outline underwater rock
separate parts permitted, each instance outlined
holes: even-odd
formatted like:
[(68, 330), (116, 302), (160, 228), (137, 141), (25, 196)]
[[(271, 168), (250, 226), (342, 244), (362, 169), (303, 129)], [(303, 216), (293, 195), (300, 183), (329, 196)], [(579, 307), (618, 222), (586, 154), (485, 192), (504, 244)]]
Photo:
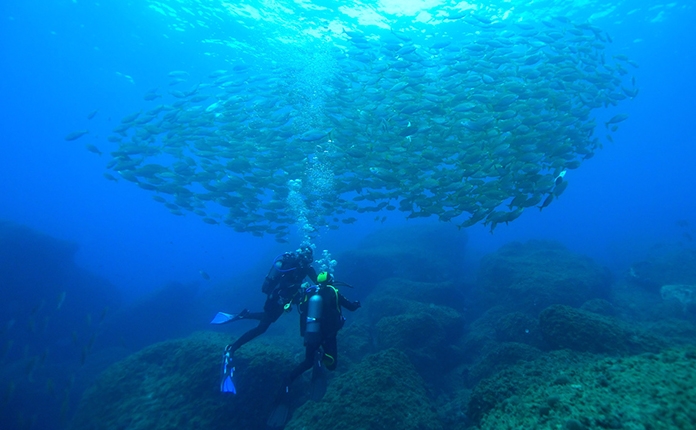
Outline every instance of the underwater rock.
[(427, 305), (418, 302), (402, 300), (409, 308), (408, 312), (400, 313), (379, 319), (374, 328), (375, 332), (376, 347), (379, 349), (396, 348), (405, 352), (424, 378), (428, 379), (456, 366), (460, 360), (462, 354), (453, 345), (463, 332), (464, 326), (462, 315), (450, 308), (434, 305)]
[(606, 316), (612, 316), (616, 315), (616, 310), (613, 304), (603, 299), (591, 299), (582, 304), (581, 309), (590, 312)]
[[(509, 340), (500, 337), (501, 321), (504, 321), (505, 317), (510, 314), (508, 309), (503, 306), (495, 306), (485, 311), (479, 318), (477, 318), (468, 325), (466, 332), (458, 341), (457, 345), (463, 352), (464, 356), (462, 362), (471, 365), (478, 361), (482, 357), (494, 350), (503, 342)], [(534, 324), (537, 328), (537, 338), (541, 337), (538, 331), (538, 319), (534, 318)], [(519, 329), (522, 330), (527, 328), (525, 326)], [(515, 340), (509, 339), (510, 342)]]
[(507, 342), (499, 345), (492, 351), (487, 354), (474, 366), (469, 370), (466, 382), (468, 386), (473, 386), (481, 380), (491, 376), (503, 369), (522, 361), (532, 361), (541, 355), (541, 351), (531, 346), (524, 344), (512, 342)]
[(463, 288), (450, 280), (442, 282), (422, 282), (399, 278), (387, 278), (378, 284), (372, 292), (372, 297), (387, 296), (391, 298), (398, 297), (404, 299), (416, 301), (428, 304), (433, 304), (452, 308), (456, 310), (460, 310), (464, 307), (465, 299)]
[(497, 340), (504, 342), (513, 342), (525, 344), (540, 348), (544, 345), (541, 336), (538, 319), (520, 312), (514, 312), (502, 316), (498, 320), (494, 322), (494, 326)]
[(554, 349), (566, 348), (578, 351), (594, 353), (602, 353), (618, 355), (635, 354), (649, 351), (654, 352), (664, 347), (664, 342), (637, 329), (630, 328), (620, 321), (589, 312), (562, 305), (552, 305), (540, 313), (539, 322), (542, 335), (545, 341)]
[(672, 245), (660, 245), (652, 248), (649, 252), (645, 260), (632, 264), (626, 275), (626, 279), (629, 283), (655, 292), (659, 292), (661, 286), (669, 284), (685, 284), (696, 285), (696, 250)]
[(201, 320), (196, 320), (196, 307), (198, 287), (195, 283), (184, 284), (176, 282), (170, 282), (163, 287), (141, 298), (135, 303), (123, 308), (113, 316), (103, 330), (104, 340), (114, 345), (119, 345), (136, 351), (163, 339), (169, 339), (188, 335), (192, 332), (194, 327), (201, 327)]
[(520, 361), (516, 364), (507, 367), (491, 376), (480, 381), (471, 392), (466, 408), (466, 415), (474, 423), (478, 423), (491, 410), (497, 407), (503, 408), (505, 404), (516, 404), (519, 400), (519, 395), (530, 387), (549, 381), (562, 384), (573, 383), (573, 372), (576, 367), (595, 360), (592, 355), (565, 350), (539, 355), (536, 359), (529, 361)]
[(621, 359), (609, 358), (574, 367), (566, 382), (558, 384), (555, 378), (539, 379), (516, 392), (516, 402), (499, 402), (483, 416), (480, 426), (481, 430), (529, 428), (552, 429), (562, 428), (609, 429), (679, 429), (696, 428), (696, 413), (693, 406), (696, 402), (696, 371), (696, 350), (692, 345), (655, 354), (650, 353)]
[(376, 325), (379, 347), (384, 348), (415, 349), (424, 349), (429, 350), (436, 349), (442, 345), (450, 343), (461, 335), (463, 328), (462, 318), (460, 314), (449, 308), (440, 306), (417, 304), (420, 306), (413, 306), (413, 312), (406, 313), (381, 318)]
[(345, 370), (353, 364), (358, 362), (365, 356), (378, 350), (375, 340), (373, 338), (373, 329), (366, 319), (355, 320), (350, 322), (338, 333), (339, 357), (340, 362), (338, 371)]
[(500, 305), (516, 311), (535, 315), (543, 309), (552, 304), (563, 304), (571, 306), (579, 306), (589, 299), (608, 296), (612, 278), (608, 270), (599, 266), (590, 258), (572, 253), (559, 243), (533, 240), (525, 243), (514, 242), (504, 246), (494, 253), (487, 255), (482, 259), (479, 274), (479, 294), (484, 304), (490, 306)]
[(275, 392), (281, 384), (282, 377), (296, 364), (292, 353), (286, 349), (265, 345), (257, 340), (235, 354), (235, 379), (238, 395), (226, 395), (219, 391), (220, 362), (227, 337), (216, 333), (198, 333), (187, 338), (168, 341), (153, 345), (113, 365), (102, 374), (94, 385), (85, 391), (71, 426), (71, 430), (94, 429), (203, 429), (208, 430), (236, 428), (254, 429), (262, 428), (270, 411), (269, 392)]
[(676, 284), (670, 284), (668, 285), (663, 285), (660, 290), (661, 295), (663, 300), (667, 302), (673, 302), (680, 305), (684, 314), (694, 312), (696, 309), (696, 285)]
[(419, 225), (379, 230), (365, 238), (357, 248), (340, 254), (336, 259), (341, 262), (341, 280), (351, 283), (360, 288), (361, 294), (369, 294), (375, 286), (385, 279), (395, 277), (419, 282), (436, 283), (459, 278), (467, 237), (464, 232), (453, 231), (450, 225), (443, 224)]
[(666, 318), (645, 325), (646, 330), (655, 335), (666, 339), (670, 345), (678, 345), (693, 344), (696, 337), (696, 323), (692, 321), (688, 321), (683, 319), (673, 318)]
[[(63, 424), (73, 409), (77, 394), (105, 364), (105, 360), (97, 359), (103, 348), (102, 324), (110, 320), (112, 312), (120, 307), (122, 302), (121, 292), (107, 280), (79, 267), (75, 262), (75, 256), (79, 248), (76, 243), (62, 240), (15, 223), (0, 221), (0, 391), (0, 429), (23, 428), (54, 429)], [(116, 360), (117, 356), (110, 356), (111, 363)]]
[[(14, 223), (0, 221), (0, 320), (4, 324), (11, 320), (13, 326), (2, 330), (24, 345), (15, 345), (15, 351), (22, 351), (26, 343), (32, 343), (27, 348), (41, 350), (49, 346), (55, 352), (63, 348), (52, 340), (70, 339), (74, 330), (79, 337), (89, 338), (95, 331), (93, 323), (101, 323), (100, 313), (108, 307), (112, 311), (120, 306), (122, 298), (120, 291), (108, 281), (77, 266), (74, 260), (78, 244), (61, 240)], [(13, 353), (9, 358), (16, 358)]]
[(436, 430), (443, 429), (436, 416), (435, 409), (427, 395), (424, 382), (405, 354), (394, 349), (388, 349), (367, 357), (354, 367), (352, 371), (331, 380), (325, 397), (319, 403), (307, 402), (295, 411), (292, 420), (286, 425), (286, 430), (319, 430), (330, 429), (353, 430), (376, 430), (391, 429), (412, 430)]

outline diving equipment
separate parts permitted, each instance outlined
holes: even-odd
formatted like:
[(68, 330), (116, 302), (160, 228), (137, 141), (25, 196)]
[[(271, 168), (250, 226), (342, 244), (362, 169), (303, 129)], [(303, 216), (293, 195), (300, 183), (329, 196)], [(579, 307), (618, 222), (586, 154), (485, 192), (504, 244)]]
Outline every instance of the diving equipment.
[(305, 342), (306, 344), (310, 343), (319, 342), (321, 338), (320, 328), (320, 319), (322, 315), (322, 299), (319, 294), (315, 294), (308, 299), (308, 307), (306, 321)]
[(229, 393), (236, 394), (236, 388), (233, 381), (233, 375), (235, 368), (232, 363), (232, 357), (230, 351), (226, 350), (223, 354), (222, 373), (222, 378), (221, 382), (220, 387), (221, 392), (225, 393)]

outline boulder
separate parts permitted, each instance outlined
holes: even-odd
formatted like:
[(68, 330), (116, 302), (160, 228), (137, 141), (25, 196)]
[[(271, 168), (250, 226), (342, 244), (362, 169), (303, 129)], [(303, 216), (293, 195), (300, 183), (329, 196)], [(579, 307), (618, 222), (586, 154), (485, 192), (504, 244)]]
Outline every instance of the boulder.
[(504, 315), (494, 322), (494, 326), (497, 340), (501, 342), (513, 342), (527, 344), (539, 348), (543, 347), (543, 342), (540, 331), (538, 318), (519, 312), (513, 312)]
[(365, 296), (384, 279), (395, 277), (420, 282), (435, 283), (460, 278), (467, 238), (464, 231), (458, 231), (452, 225), (442, 224), (420, 224), (380, 230), (365, 238), (356, 249), (340, 253), (336, 258), (340, 263), (340, 280), (359, 286), (361, 293)]
[(657, 245), (652, 248), (644, 260), (632, 264), (626, 275), (626, 280), (633, 285), (659, 293), (661, 286), (669, 284), (685, 284), (696, 285), (696, 250), (675, 245)]
[[(473, 389), (468, 399), (466, 414), (470, 421), (477, 424), (492, 410), (496, 408), (502, 408), (507, 404), (514, 404), (519, 401), (519, 396), (531, 387), (549, 381), (553, 384), (569, 384), (573, 382), (574, 369), (584, 364), (595, 360), (594, 356), (567, 350), (563, 350), (541, 355), (532, 360), (520, 360), (515, 364), (507, 367), (491, 376), (480, 381)], [(535, 428), (533, 427), (508, 427), (504, 426), (500, 428)]]
[(541, 355), (541, 351), (531, 346), (525, 344), (512, 342), (507, 342), (498, 345), (495, 349), (487, 354), (474, 366), (469, 370), (466, 381), (467, 386), (473, 386), (481, 380), (489, 377), (506, 368), (523, 361), (533, 361)]
[(163, 342), (152, 345), (111, 366), (98, 379), (83, 395), (70, 428), (74, 430), (111, 429), (185, 429), (210, 430), (236, 428), (254, 429), (262, 428), (270, 412), (271, 400), (268, 393), (275, 393), (280, 386), (283, 376), (295, 365), (294, 352), (255, 341), (236, 353), (235, 360), (235, 379), (238, 395), (220, 393), (220, 361), (227, 338), (217, 333), (197, 333), (187, 338)]
[(589, 299), (608, 296), (612, 278), (610, 272), (587, 257), (572, 253), (559, 243), (535, 240), (524, 243), (514, 242), (504, 246), (494, 253), (486, 256), (482, 259), (479, 274), (479, 294), (484, 306), (503, 306), (512, 311), (536, 315), (543, 309), (553, 304), (563, 304), (577, 307)]
[(568, 348), (576, 351), (617, 355), (635, 354), (649, 351), (656, 352), (665, 346), (663, 341), (635, 328), (630, 327), (619, 320), (562, 305), (552, 305), (540, 313), (539, 324), (543, 338), (554, 349)]
[(463, 333), (464, 325), (461, 314), (448, 307), (431, 305), (410, 301), (403, 301), (410, 311), (389, 316), (381, 317), (374, 327), (376, 346), (379, 349), (398, 348), (406, 353), (424, 378), (431, 379), (456, 366), (462, 355), (453, 345)]
[(518, 390), (515, 395), (495, 404), (482, 418), (479, 428), (483, 430), (512, 429), (584, 429), (589, 430), (612, 429), (686, 429), (696, 428), (696, 392), (693, 388), (696, 384), (696, 350), (692, 345), (655, 354), (649, 353), (621, 359), (612, 358), (596, 360), (576, 367), (562, 377), (539, 379), (534, 384), (526, 384), (524, 390)]
[(351, 372), (342, 375), (332, 380), (325, 396), (320, 403), (308, 402), (295, 411), (292, 419), (286, 426), (286, 430), (319, 430), (330, 429), (353, 430), (377, 430), (390, 429), (413, 430), (441, 430), (442, 426), (438, 420), (435, 409), (427, 395), (424, 383), (405, 354), (395, 349), (388, 349), (367, 357), (354, 367)]
[(581, 309), (590, 312), (606, 316), (615, 316), (617, 313), (617, 311), (613, 304), (606, 300), (602, 299), (591, 299), (582, 304)]

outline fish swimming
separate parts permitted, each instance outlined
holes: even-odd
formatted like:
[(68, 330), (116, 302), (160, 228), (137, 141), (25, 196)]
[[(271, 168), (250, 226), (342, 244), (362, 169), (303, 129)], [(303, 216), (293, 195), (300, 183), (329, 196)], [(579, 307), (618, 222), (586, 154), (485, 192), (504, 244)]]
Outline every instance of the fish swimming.
[(87, 130), (77, 130), (66, 135), (64, 139), (67, 141), (72, 141), (76, 140), (85, 135), (89, 133), (89, 131)]
[(609, 121), (605, 122), (605, 126), (607, 129), (610, 125), (619, 123), (629, 118), (628, 114), (618, 114), (611, 118)]

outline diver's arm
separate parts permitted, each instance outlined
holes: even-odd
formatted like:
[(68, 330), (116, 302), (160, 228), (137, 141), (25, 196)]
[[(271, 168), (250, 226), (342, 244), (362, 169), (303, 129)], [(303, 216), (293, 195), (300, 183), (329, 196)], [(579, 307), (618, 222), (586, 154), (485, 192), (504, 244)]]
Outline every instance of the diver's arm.
[(360, 301), (350, 301), (344, 296), (340, 293), (338, 293), (339, 300), (339, 304), (350, 311), (354, 311), (361, 307), (361, 305)]

